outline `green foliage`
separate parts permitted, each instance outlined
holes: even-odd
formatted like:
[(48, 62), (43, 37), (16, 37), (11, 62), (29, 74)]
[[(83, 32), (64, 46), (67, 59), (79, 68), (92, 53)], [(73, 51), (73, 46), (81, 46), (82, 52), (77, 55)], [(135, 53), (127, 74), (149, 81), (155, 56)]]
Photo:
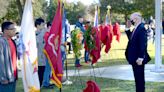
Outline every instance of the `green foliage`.
[(95, 48), (95, 40), (93, 38), (94, 33), (93, 35), (92, 32), (92, 27), (90, 25), (84, 34), (84, 38), (86, 42), (87, 47), (89, 50), (90, 51)]
[(20, 18), (17, 6), (16, 7), (16, 2), (13, 0), (11, 1), (10, 2), (8, 9), (7, 7), (7, 12), (5, 16), (3, 17), (7, 20), (10, 20), (15, 22), (19, 22), (17, 21), (21, 19)]
[(78, 15), (85, 15), (85, 11), (86, 7), (80, 2), (77, 2), (77, 4), (72, 3), (72, 4), (66, 6), (65, 8), (67, 13), (67, 17), (70, 22), (70, 24), (75, 24), (76, 23), (78, 19), (77, 18)]
[(151, 17), (149, 16), (154, 16), (155, 14), (155, 0), (143, 0), (145, 1), (141, 0), (135, 0), (135, 3), (137, 10), (141, 12), (144, 18), (148, 19), (149, 18)]
[[(84, 15), (85, 14), (85, 10), (86, 8), (81, 2), (77, 2), (77, 4), (71, 3), (67, 4), (69, 3), (64, 3), (64, 5), (66, 12), (66, 18), (69, 20), (70, 24), (75, 24), (76, 23), (78, 19), (77, 18), (78, 15)], [(56, 12), (57, 5), (57, 1), (51, 0), (50, 1), (50, 5), (48, 7), (48, 12), (49, 10), (47, 18), (48, 21), (52, 21)]]
[(0, 5), (1, 3), (0, 8), (0, 21), (2, 21), (2, 18), (6, 15), (7, 11), (7, 7), (9, 6), (10, 0), (0, 0)]
[[(106, 14), (107, 10), (107, 6), (110, 5), (111, 7), (111, 12), (112, 22), (117, 21), (115, 20), (121, 21), (121, 23), (125, 22), (128, 18), (129, 15), (133, 12), (138, 11), (142, 13), (143, 17), (147, 19), (151, 16), (154, 16), (155, 12), (155, 0), (100, 0), (101, 5), (100, 8), (100, 15), (101, 20), (102, 20), (106, 19), (104, 18)], [(0, 5), (1, 3), (0, 10), (0, 21), (1, 23), (4, 19), (11, 20), (12, 20), (16, 22), (20, 22), (21, 20), (21, 16), (22, 14), (20, 10), (23, 10), (25, 0), (4, 0), (0, 0)], [(48, 21), (52, 21), (56, 12), (57, 2), (59, 0), (50, 0), (50, 4), (51, 5), (47, 6), (47, 1), (45, 0), (33, 0), (33, 8), (34, 18), (42, 17)], [(85, 11), (87, 14), (88, 12), (94, 17), (95, 6), (93, 4), (89, 6), (88, 10), (86, 10), (86, 6), (81, 3), (82, 2), (77, 2), (76, 4), (74, 3), (65, 3), (66, 15), (67, 18), (71, 24), (75, 24), (78, 19), (77, 18), (78, 15), (85, 15)], [(118, 17), (117, 19), (118, 15), (122, 15), (119, 18)], [(21, 3), (21, 5), (17, 2), (20, 1)], [(163, 11), (164, 13), (164, 9), (163, 7)], [(21, 8), (23, 9), (20, 9)]]
[(38, 18), (39, 17), (43, 16), (42, 5), (42, 0), (34, 0), (33, 7), (33, 12), (34, 16)]
[[(2, 0), (4, 1), (0, 1), (0, 2), (9, 4), (10, 5), (4, 5), (7, 7), (3, 8), (5, 7), (1, 8), (4, 9), (1, 11), (5, 14), (4, 15), (0, 15), (0, 18), (2, 18), (6, 20), (10, 20), (18, 23), (21, 21), (21, 15), (22, 13), (20, 12), (23, 12), (18, 10), (23, 10), (24, 8), (24, 4), (23, 0), (20, 0), (21, 3), (20, 8), (18, 3), (17, 0)], [(33, 0), (33, 10), (34, 18), (43, 17), (44, 19), (45, 13), (42, 12), (46, 11), (47, 3), (45, 0)], [(0, 22), (1, 22), (5, 21), (1, 19)], [(21, 8), (23, 9), (20, 9)]]
[(80, 58), (81, 54), (80, 50), (82, 49), (82, 41), (81, 36), (82, 38), (82, 34), (80, 30), (81, 29), (76, 28), (78, 29), (74, 29), (72, 32), (71, 36), (71, 40), (73, 48), (73, 52), (74, 52), (76, 58)]
[(154, 9), (155, 4), (154, 1), (156, 0), (100, 0), (101, 6), (101, 15), (104, 16), (106, 16), (103, 14), (105, 14), (107, 10), (107, 6), (110, 5), (111, 7), (111, 13), (122, 14), (124, 14), (124, 20), (125, 22), (128, 18), (128, 14), (129, 15), (134, 12), (141, 12), (144, 18), (149, 18), (152, 14), (153, 16), (155, 12), (154, 11), (155, 7)]
[(124, 18), (125, 20), (124, 14), (112, 13), (112, 20), (111, 18), (112, 23), (115, 23), (116, 21), (120, 23), (120, 24), (124, 24), (125, 22)]
[(47, 21), (51, 21), (52, 22), (55, 15), (57, 6), (57, 2), (53, 1), (55, 0), (50, 0), (50, 4), (47, 8), (48, 13), (47, 17)]
[[(103, 14), (106, 14), (107, 10), (107, 6), (110, 5), (111, 7), (111, 14), (114, 13), (120, 14), (124, 14), (125, 16), (124, 15), (124, 20), (127, 20), (128, 15), (135, 11), (135, 7), (134, 3), (126, 2), (124, 1), (126, 0), (102, 0), (100, 1), (101, 5), (101, 8), (100, 6), (101, 10), (100, 13), (101, 11), (101, 16), (106, 16)], [(128, 0), (131, 1), (133, 0)]]

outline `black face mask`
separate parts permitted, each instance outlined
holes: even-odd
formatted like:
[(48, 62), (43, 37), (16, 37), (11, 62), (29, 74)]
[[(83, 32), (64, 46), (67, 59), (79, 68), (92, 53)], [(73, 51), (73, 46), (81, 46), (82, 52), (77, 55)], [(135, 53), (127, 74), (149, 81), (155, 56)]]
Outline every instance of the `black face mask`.
[(136, 23), (132, 20), (131, 19), (131, 24), (134, 25)]

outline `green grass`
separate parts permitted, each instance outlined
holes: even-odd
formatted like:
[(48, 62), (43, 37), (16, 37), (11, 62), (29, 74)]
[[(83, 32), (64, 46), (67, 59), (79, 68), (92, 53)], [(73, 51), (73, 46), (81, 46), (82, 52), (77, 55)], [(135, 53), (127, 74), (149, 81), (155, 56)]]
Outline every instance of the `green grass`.
[[(104, 48), (102, 49), (101, 56), (102, 62), (98, 62), (95, 67), (101, 67), (117, 65), (128, 64), (125, 58), (124, 51), (125, 53), (125, 50), (128, 40), (125, 34), (122, 34), (121, 39), (119, 44), (114, 37), (114, 39), (112, 43), (112, 47), (108, 54), (104, 53)], [(134, 81), (117, 80), (113, 79), (99, 78), (97, 78), (96, 81), (99, 86), (100, 86), (101, 90), (101, 92), (135, 92), (135, 85)], [(94, 80), (94, 78), (88, 77), (71, 77), (69, 78), (73, 81), (73, 85), (67, 86), (64, 85), (62, 89), (62, 92), (82, 92), (82, 91), (85, 87), (85, 85), (86, 81), (91, 79)], [(146, 92), (164, 92), (164, 83), (154, 82), (146, 82)], [(154, 45), (151, 41), (149, 41), (148, 48), (148, 52), (150, 55), (152, 59), (149, 63), (154, 63), (155, 50)], [(74, 64), (75, 59), (74, 58), (73, 54), (69, 54), (67, 55), (68, 65), (68, 69), (75, 69)], [(17, 91), (15, 92), (23, 92), (23, 86), (22, 81), (20, 78), (17, 83)], [(54, 90), (42, 89), (41, 88), (41, 92), (58, 92), (60, 91), (56, 88), (52, 89)], [(84, 63), (84, 59), (82, 58), (81, 62), (83, 65), (82, 69), (86, 69), (91, 68), (90, 66)], [(82, 81), (82, 86), (80, 80), (80, 78)], [(84, 51), (83, 49), (82, 54)], [(161, 54), (164, 55), (164, 53)]]
[[(110, 50), (109, 53), (104, 53), (104, 49), (106, 48), (102, 48), (101, 55), (102, 62), (98, 62), (96, 66), (94, 67), (102, 67), (116, 65), (128, 64), (125, 58), (125, 51), (128, 40), (125, 34), (123, 32), (121, 36), (120, 42), (118, 42), (115, 40), (115, 36), (113, 39), (112, 45)], [(153, 41), (149, 41), (148, 44), (148, 52), (152, 59), (149, 63), (151, 64), (154, 63), (155, 49), (155, 45), (151, 42)], [(67, 56), (68, 60), (67, 58), (68, 64), (68, 69), (74, 69), (74, 62), (75, 60), (73, 54), (68, 54)], [(84, 58), (81, 59), (81, 63), (83, 66), (84, 64), (83, 69), (90, 68), (88, 64), (87, 66), (84, 62)], [(82, 52), (83, 55), (81, 56), (84, 56), (84, 51), (83, 49)], [(162, 55), (164, 55), (163, 52)]]
[[(118, 80), (103, 78), (96, 78), (96, 82), (99, 86), (101, 90), (101, 92), (135, 92), (135, 85), (134, 81), (130, 81)], [(73, 80), (73, 85), (69, 85), (69, 86), (64, 85), (62, 89), (62, 92), (82, 92), (84, 88), (85, 90), (86, 85), (86, 81), (90, 79), (89, 77), (71, 77), (71, 80)], [(146, 92), (164, 92), (164, 83), (152, 82), (146, 82)], [(23, 88), (22, 81), (20, 78), (17, 83), (17, 88), (16, 92), (23, 92)], [(59, 92), (59, 89), (55, 87), (54, 89), (41, 89), (41, 92)], [(80, 80), (81, 78), (82, 82), (81, 84)], [(94, 80), (92, 77), (91, 79)]]

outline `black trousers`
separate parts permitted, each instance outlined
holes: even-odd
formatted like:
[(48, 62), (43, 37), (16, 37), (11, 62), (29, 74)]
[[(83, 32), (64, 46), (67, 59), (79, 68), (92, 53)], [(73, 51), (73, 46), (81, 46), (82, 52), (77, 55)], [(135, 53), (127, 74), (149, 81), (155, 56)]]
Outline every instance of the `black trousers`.
[(40, 88), (42, 86), (43, 78), (45, 67), (46, 66), (38, 66), (38, 73), (40, 85)]
[(145, 65), (139, 65), (141, 66), (134, 64), (136, 65), (132, 65), (133, 69), (133, 73), (134, 75), (136, 88), (136, 92), (145, 92), (145, 78), (144, 71)]
[(68, 51), (72, 51), (72, 46), (71, 42), (67, 42), (68, 47), (69, 45)]

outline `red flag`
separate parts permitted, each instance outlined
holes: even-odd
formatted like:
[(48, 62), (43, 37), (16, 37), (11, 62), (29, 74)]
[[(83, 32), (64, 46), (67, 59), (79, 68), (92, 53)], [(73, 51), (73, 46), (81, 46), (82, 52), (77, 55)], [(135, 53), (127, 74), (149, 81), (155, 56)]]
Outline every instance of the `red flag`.
[(47, 41), (48, 40), (49, 32), (46, 32), (44, 35), (44, 40)]
[(120, 29), (120, 25), (116, 22), (113, 27), (113, 32), (116, 37), (116, 39), (119, 43), (121, 34)]
[(103, 36), (104, 32), (104, 25), (100, 25), (99, 28), (99, 37), (101, 41), (101, 43), (105, 43), (104, 42), (105, 37), (104, 39), (105, 36)]
[(113, 39), (113, 27), (110, 23), (108, 26), (107, 24), (107, 29), (105, 30), (108, 30), (108, 38), (106, 44), (105, 52), (108, 53), (109, 49), (110, 51), (112, 41)]
[(60, 48), (61, 42), (62, 26), (62, 18), (61, 9), (60, 0), (58, 0), (58, 5), (57, 9), (56, 14), (53, 20), (51, 29), (50, 30), (50, 34), (49, 32), (48, 38), (46, 42), (46, 44), (44, 50), (45, 53), (49, 61), (52, 71), (52, 77), (51, 79), (55, 85), (59, 88), (63, 87), (62, 86), (62, 83), (61, 83), (63, 72), (62, 65), (61, 52)]
[(98, 28), (100, 29), (100, 33), (101, 37), (100, 35), (101, 41), (106, 47), (105, 46), (105, 51), (107, 54), (109, 50), (110, 50), (113, 37), (113, 30), (112, 32), (113, 28), (111, 25), (102, 25)]
[(95, 40), (95, 47), (92, 51), (91, 49), (91, 53), (90, 53), (92, 57), (92, 64), (96, 63), (97, 61), (100, 57), (100, 53), (101, 49), (99, 36), (97, 27), (93, 27), (92, 30), (92, 34), (94, 34), (96, 35), (93, 35)]
[(105, 51), (107, 54), (108, 52), (109, 51), (111, 47), (111, 45), (110, 41), (111, 43), (110, 39), (111, 41), (110, 36), (111, 38), (110, 34), (110, 30), (108, 25), (106, 25), (104, 29), (104, 32), (106, 32), (105, 44), (104, 42), (105, 46), (106, 44)]

